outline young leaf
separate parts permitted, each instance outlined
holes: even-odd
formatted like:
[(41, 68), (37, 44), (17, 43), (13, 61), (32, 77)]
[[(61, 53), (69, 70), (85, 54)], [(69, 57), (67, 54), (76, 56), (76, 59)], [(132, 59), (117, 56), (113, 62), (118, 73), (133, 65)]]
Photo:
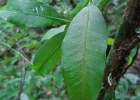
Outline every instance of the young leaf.
[(107, 44), (110, 46), (112, 46), (114, 41), (114, 39), (110, 38), (107, 39)]
[(70, 100), (97, 100), (97, 97), (101, 88), (103, 73), (105, 66), (106, 55), (107, 41), (107, 34), (105, 22), (103, 17), (101, 13), (98, 8), (93, 5), (90, 5), (81, 10), (74, 18), (71, 23), (67, 31), (67, 33), (62, 44), (62, 63), (61, 61), (62, 67), (62, 71), (64, 79), (66, 85)]
[(60, 61), (61, 57), (61, 44), (66, 32), (65, 30), (64, 32), (62, 32), (56, 35), (50, 39), (40, 48), (35, 56), (32, 68), (40, 75), (48, 74), (48, 73), (54, 69), (59, 61)]
[(81, 0), (79, 4), (70, 12), (68, 16), (69, 18), (67, 19), (72, 20), (75, 15), (81, 10), (83, 9), (81, 8), (83, 8), (87, 5), (90, 0)]
[(109, 1), (112, 1), (110, 0), (93, 0), (93, 4), (99, 8), (101, 10), (107, 5)]
[(16, 0), (8, 0), (8, 1), (7, 5), (0, 10), (0, 17), (14, 24), (22, 26), (33, 27), (37, 27), (53, 25), (57, 24), (63, 21), (67, 21), (63, 19), (57, 12), (57, 11), (48, 5), (42, 3), (37, 1), (32, 1)]

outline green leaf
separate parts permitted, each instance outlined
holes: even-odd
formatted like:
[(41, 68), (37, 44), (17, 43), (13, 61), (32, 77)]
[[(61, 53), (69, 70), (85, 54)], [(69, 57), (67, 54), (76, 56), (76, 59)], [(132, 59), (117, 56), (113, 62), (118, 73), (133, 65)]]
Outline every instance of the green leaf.
[(105, 22), (103, 17), (101, 13), (98, 8), (93, 5), (90, 5), (81, 10), (74, 18), (71, 23), (67, 31), (67, 33), (62, 44), (62, 71), (64, 79), (66, 85), (70, 100), (97, 100), (97, 97), (101, 88), (102, 79), (105, 66), (106, 55), (107, 41), (107, 34)]
[[(82, 10), (86, 5), (87, 7), (87, 3), (88, 4), (90, 0), (81, 0), (79, 4), (69, 13), (68, 18), (70, 20), (71, 20), (75, 17), (78, 12)], [(67, 23), (65, 30), (66, 28), (66, 31), (70, 23)]]
[(39, 46), (39, 43), (30, 43), (28, 44), (28, 48), (31, 48), (29, 49), (34, 48)]
[(90, 0), (81, 0), (79, 4), (70, 12), (68, 16), (69, 18), (67, 19), (72, 20), (75, 15), (87, 5)]
[(93, 2), (91, 2), (101, 10), (112, 0), (93, 0)]
[(134, 58), (132, 58), (136, 56), (135, 55), (137, 51), (137, 47), (133, 48), (135, 49), (132, 49), (128, 57), (127, 65), (129, 66), (132, 62)]
[(115, 94), (115, 90), (111, 87), (110, 86), (110, 91), (108, 92), (107, 90), (106, 92), (103, 100), (116, 100)]
[(124, 74), (124, 77), (128, 79), (131, 83), (136, 84), (137, 84), (137, 83), (140, 79), (139, 77), (133, 74), (129, 73), (128, 74)]
[(0, 60), (0, 64), (3, 63), (11, 62), (15, 60), (18, 60), (20, 58), (18, 57), (12, 57), (10, 58), (10, 57), (5, 59), (1, 61)]
[(20, 39), (23, 35), (19, 33), (17, 33), (13, 35), (10, 39), (10, 40), (14, 41), (16, 39)]
[(32, 1), (16, 0), (8, 0), (8, 1), (7, 5), (0, 10), (0, 17), (14, 24), (22, 26), (33, 27), (37, 27), (53, 25), (57, 24), (61, 22), (66, 21), (66, 20), (61, 17), (57, 12), (57, 11), (48, 5), (42, 3), (37, 1)]
[(139, 96), (140, 98), (140, 87), (138, 87), (135, 91), (136, 96)]
[(27, 94), (23, 93), (21, 93), (20, 100), (29, 100), (29, 98)]
[(112, 38), (108, 38), (107, 40), (107, 44), (111, 46), (113, 45), (114, 39)]
[(59, 33), (64, 31), (66, 25), (63, 25), (57, 28), (52, 28), (48, 31), (46, 32), (41, 41), (50, 39), (51, 38), (55, 35)]
[(62, 32), (56, 35), (50, 39), (40, 48), (35, 56), (32, 68), (40, 75), (48, 74), (48, 73), (54, 69), (59, 61), (60, 61), (61, 57), (61, 44), (66, 32), (65, 30), (64, 32)]

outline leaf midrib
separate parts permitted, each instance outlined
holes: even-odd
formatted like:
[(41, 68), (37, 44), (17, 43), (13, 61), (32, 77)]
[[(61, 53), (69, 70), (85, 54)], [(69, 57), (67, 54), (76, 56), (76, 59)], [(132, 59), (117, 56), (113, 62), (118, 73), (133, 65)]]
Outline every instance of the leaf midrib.
[[(71, 22), (65, 19), (58, 18), (50, 16), (47, 16), (39, 14), (28, 13), (26, 12), (22, 12), (14, 10), (5, 10), (3, 11), (12, 12), (19, 13), (23, 14), (24, 13), (24, 14), (36, 16), (43, 17), (48, 18), (46, 17), (53, 19), (59, 20), (62, 21), (66, 21)], [(1, 12), (1, 11), (0, 10), (0, 12)]]
[(37, 70), (41, 69), (45, 64), (53, 55), (56, 51), (56, 49), (57, 51), (59, 47), (62, 43), (63, 39), (62, 40), (58, 45), (56, 48), (48, 58), (49, 59), (46, 59), (42, 65), (40, 65), (42, 66), (37, 69)]
[[(89, 12), (90, 12), (90, 7), (88, 7), (88, 19), (87, 19), (87, 24), (86, 25), (88, 26), (86, 27), (85, 44), (84, 44), (84, 58), (83, 58), (83, 62), (84, 62), (84, 68), (83, 69), (82, 72), (84, 72), (84, 74), (82, 75), (83, 76), (83, 79), (84, 79), (82, 84), (82, 100), (86, 100), (84, 99), (84, 89), (85, 87), (84, 86), (85, 86), (85, 83), (86, 81), (84, 81), (85, 80), (86, 80), (85, 77), (87, 75), (87, 70), (86, 69), (87, 69), (87, 67), (85, 63), (86, 61), (85, 60), (86, 59), (86, 53), (87, 53), (87, 38), (89, 37), (87, 36), (88, 35), (89, 20), (90, 18), (89, 18), (90, 13)], [(84, 61), (85, 61), (85, 62)]]

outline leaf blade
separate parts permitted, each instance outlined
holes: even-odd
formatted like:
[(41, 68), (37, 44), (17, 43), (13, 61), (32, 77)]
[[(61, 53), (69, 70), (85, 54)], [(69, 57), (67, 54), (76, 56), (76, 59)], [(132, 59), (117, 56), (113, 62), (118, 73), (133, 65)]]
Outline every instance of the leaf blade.
[[(106, 58), (105, 53), (107, 46), (107, 41), (106, 26), (103, 18), (101, 13), (100, 12), (95, 6), (91, 5), (91, 6), (86, 7), (80, 11), (72, 21), (69, 27), (66, 35), (62, 44), (62, 68), (63, 76), (65, 81), (69, 96), (70, 100), (96, 100), (98, 95), (101, 88), (101, 83), (103, 75), (103, 71), (105, 66), (105, 60)], [(102, 44), (99, 43), (101, 42)]]
[(112, 0), (93, 0), (93, 2), (91, 2), (101, 10)]
[(57, 28), (52, 28), (46, 32), (41, 41), (42, 41), (52, 38), (54, 35), (59, 34), (59, 33), (64, 31), (66, 25), (63, 25)]
[(54, 69), (59, 61), (60, 61), (61, 57), (61, 44), (66, 32), (65, 30), (64, 32), (62, 32), (56, 35), (50, 39), (45, 43), (44, 44), (38, 51), (34, 59), (33, 65), (32, 67), (39, 75), (43, 75), (47, 74)]
[(90, 0), (81, 0), (79, 4), (69, 13), (68, 18), (70, 20), (72, 20), (75, 15), (83, 8), (87, 5)]
[(1, 7), (0, 13), (0, 17), (8, 21), (17, 25), (31, 27), (35, 27), (48, 26), (58, 24), (58, 23), (66, 21), (66, 20), (61, 17), (57, 12), (57, 11), (48, 5), (37, 1), (30, 1), (14, 0), (8, 0), (8, 2), (6, 6), (2, 8)]

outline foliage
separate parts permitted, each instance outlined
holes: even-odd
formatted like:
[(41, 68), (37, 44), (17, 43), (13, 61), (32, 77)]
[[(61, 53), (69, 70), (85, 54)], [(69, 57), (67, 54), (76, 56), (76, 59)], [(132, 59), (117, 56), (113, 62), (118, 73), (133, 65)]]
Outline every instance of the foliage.
[[(31, 62), (33, 58), (34, 58), (36, 50), (45, 42), (40, 42), (43, 36), (44, 35), (40, 33), (45, 33), (52, 27), (44, 28), (33, 28), (35, 29), (29, 28), (30, 29), (16, 26), (5, 21), (1, 19), (0, 20), (0, 35), (1, 35), (0, 39), (2, 42), (0, 44), (0, 61), (1, 65), (0, 70), (0, 99), (2, 100), (6, 100), (15, 99), (17, 96), (19, 90), (21, 77), (22, 73), (22, 66), (24, 65), (26, 68), (26, 75), (24, 87), (21, 95), (21, 99), (24, 100), (43, 100), (46, 98), (55, 99), (53, 100), (67, 99), (67, 97), (65, 93), (66, 91), (64, 85), (63, 79), (60, 70), (60, 66), (56, 69), (54, 69), (54, 72), (49, 74), (46, 76), (39, 76), (31, 69), (29, 64), (25, 61), (22, 65), (22, 58), (15, 52), (11, 51), (11, 49), (2, 43), (3, 42), (11, 46), (18, 51), (22, 50), (24, 52), (24, 56), (26, 56)], [(56, 9), (58, 5), (62, 7), (63, 6), (63, 2), (58, 2), (55, 6)], [(58, 11), (62, 11), (67, 10), (67, 8), (58, 8)], [(60, 90), (60, 93), (58, 97), (58, 91), (56, 88), (57, 86)], [(17, 41), (20, 47), (16, 46)], [(69, 3), (65, 3), (68, 8)], [(49, 2), (44, 0), (44, 2), (48, 3)]]
[[(57, 24), (61, 22), (61, 21), (65, 21), (53, 8), (40, 2), (34, 1), (21, 1), (13, 0), (9, 0), (6, 6), (2, 8), (1, 12), (0, 10), (1, 18), (2, 18), (9, 21), (9, 22), (14, 23), (21, 26), (34, 27), (48, 26)], [(21, 5), (25, 4), (24, 5), (24, 6)]]
[[(105, 63), (106, 59), (107, 37), (107, 31), (108, 29), (108, 45), (112, 47), (113, 40), (114, 34), (115, 36), (116, 27), (121, 20), (121, 16), (123, 12), (126, 1), (124, 0), (113, 0), (111, 3), (111, 0), (81, 0), (80, 2), (77, 0), (54, 0), (54, 2), (51, 0), (38, 0), (34, 1), (28, 0), (8, 0), (8, 4), (0, 9), (0, 28), (0, 62), (2, 67), (0, 67), (0, 100), (15, 100), (17, 97), (21, 83), (20, 83), (23, 75), (22, 68), (26, 68), (26, 72), (23, 90), (20, 96), (21, 100), (47, 100), (68, 100), (95, 100), (98, 96), (102, 84), (101, 83), (104, 71)], [(120, 82), (115, 92), (114, 90), (111, 92), (116, 94), (116, 100), (124, 100), (130, 98), (133, 100), (137, 100), (140, 96), (139, 93), (140, 89), (137, 83), (139, 81), (139, 77), (132, 74), (126, 74), (120, 81)], [(137, 88), (135, 91), (135, 95), (129, 95), (129, 89), (134, 89)], [(104, 17), (106, 21), (107, 29), (105, 23)], [(101, 11), (104, 7), (104, 9), (101, 13)], [(131, 87), (127, 87), (131, 84)], [(10, 22), (14, 24), (10, 24)], [(4, 21), (5, 20), (9, 22)]]
[[(140, 96), (139, 93), (140, 87), (137, 83), (139, 82), (140, 78), (137, 76), (133, 74), (127, 73), (127, 75), (126, 73), (122, 79), (121, 77), (121, 79), (118, 86), (116, 92), (115, 90), (116, 94), (116, 100), (128, 100), (126, 99), (135, 100), (139, 100)], [(134, 93), (136, 95), (133, 95), (133, 91)]]
[[(71, 23), (67, 31), (67, 34), (64, 39), (62, 46), (62, 54), (63, 52), (62, 59), (62, 71), (64, 78), (68, 91), (70, 100), (84, 100), (88, 99), (95, 100), (97, 97), (100, 90), (102, 78), (99, 79), (99, 77), (102, 77), (105, 64), (105, 59), (106, 59), (105, 55), (106, 45), (106, 26), (103, 18), (100, 12), (95, 6), (91, 5), (86, 7), (79, 12), (74, 18)], [(94, 87), (90, 89), (86, 87)], [(78, 93), (82, 95), (77, 95)], [(100, 31), (97, 30), (101, 29), (100, 30)], [(72, 33), (77, 33), (75, 34)], [(102, 43), (101, 45), (99, 44)], [(72, 49), (69, 48), (74, 48)]]
[[(61, 45), (64, 37), (66, 33), (66, 31), (62, 32), (60, 32), (60, 33), (54, 36), (50, 39), (43, 44), (45, 45), (42, 45), (38, 51), (34, 59), (33, 65), (32, 67), (38, 74), (43, 75), (47, 74), (54, 69), (59, 61), (60, 61), (61, 57)], [(44, 56), (45, 55), (47, 56)]]

